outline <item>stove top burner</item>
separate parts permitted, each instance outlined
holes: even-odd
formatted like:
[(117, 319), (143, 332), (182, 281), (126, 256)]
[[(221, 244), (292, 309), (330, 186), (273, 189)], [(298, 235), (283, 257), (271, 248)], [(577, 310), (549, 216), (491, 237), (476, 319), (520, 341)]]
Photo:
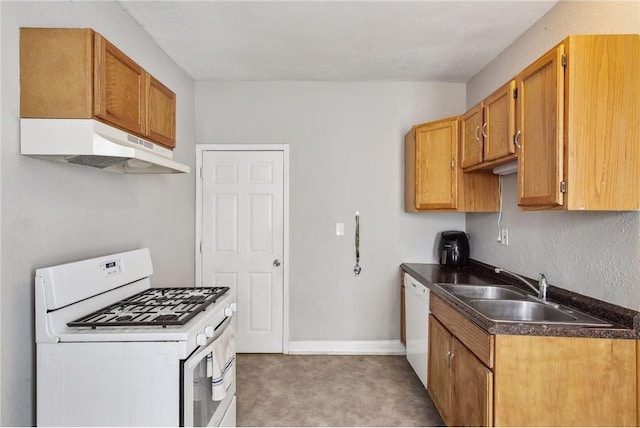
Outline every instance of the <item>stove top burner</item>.
[(153, 326), (184, 325), (190, 320), (228, 291), (230, 287), (199, 287), (195, 288), (166, 288), (148, 289), (66, 324), (71, 327), (92, 327), (129, 326)]

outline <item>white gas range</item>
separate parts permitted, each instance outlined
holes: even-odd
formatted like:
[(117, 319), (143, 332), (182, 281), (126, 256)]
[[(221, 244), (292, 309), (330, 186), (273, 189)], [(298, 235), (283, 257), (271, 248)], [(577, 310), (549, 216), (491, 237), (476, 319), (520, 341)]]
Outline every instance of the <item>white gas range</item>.
[(41, 426), (235, 426), (235, 347), (230, 323), (235, 311), (234, 295), (227, 287), (151, 288), (149, 277), (153, 272), (149, 250), (141, 249), (37, 270), (35, 279), (37, 370), (37, 423)]

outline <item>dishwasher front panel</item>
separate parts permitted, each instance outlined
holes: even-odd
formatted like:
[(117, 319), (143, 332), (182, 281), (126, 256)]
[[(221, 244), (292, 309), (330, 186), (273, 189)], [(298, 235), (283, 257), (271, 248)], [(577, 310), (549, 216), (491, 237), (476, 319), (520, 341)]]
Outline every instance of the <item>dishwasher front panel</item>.
[(407, 359), (426, 389), (427, 383), (428, 351), (428, 334), (429, 328), (428, 324), (429, 310), (429, 289), (413, 278), (409, 274), (405, 273), (404, 281), (405, 285), (406, 337), (406, 355)]

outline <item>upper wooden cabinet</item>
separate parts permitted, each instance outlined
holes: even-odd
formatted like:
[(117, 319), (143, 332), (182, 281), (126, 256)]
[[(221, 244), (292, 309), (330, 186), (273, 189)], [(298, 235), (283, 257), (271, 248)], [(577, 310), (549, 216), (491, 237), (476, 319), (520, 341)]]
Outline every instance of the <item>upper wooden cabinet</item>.
[(459, 166), (459, 117), (453, 117), (415, 126), (405, 135), (405, 211), (411, 212), (436, 210), (437, 211), (499, 211), (498, 178), (490, 174), (480, 173), (464, 174)]
[(94, 115), (106, 121), (128, 130), (144, 135), (146, 130), (145, 112), (146, 108), (146, 77), (145, 72), (142, 68), (100, 35), (95, 32), (94, 37)]
[(640, 210), (640, 77), (640, 35), (590, 35), (586, 36), (570, 36), (520, 73), (516, 78), (518, 87), (518, 113), (515, 139), (519, 146), (518, 204), (525, 209), (605, 210)]
[(147, 125), (146, 134), (151, 139), (169, 147), (175, 147), (176, 99), (176, 95), (159, 81), (151, 76), (149, 74), (146, 82), (147, 118)]
[(482, 135), (483, 121), (483, 106), (481, 102), (463, 115), (461, 119), (461, 168), (468, 168), (482, 163), (483, 159), (483, 139)]
[(98, 33), (88, 29), (22, 28), (20, 37), (21, 101), (20, 114), (26, 118), (94, 118), (170, 148), (175, 148), (175, 121), (176, 95)]
[(515, 80), (512, 80), (497, 90), (483, 101), (471, 109), (461, 117), (461, 166), (466, 171), (489, 169), (516, 159), (515, 148), (513, 141), (515, 125)]
[(416, 126), (405, 136), (405, 168), (407, 173), (405, 177), (406, 190), (405, 195), (405, 208), (410, 211), (434, 209), (443, 209), (454, 210), (458, 208), (458, 171), (456, 167), (456, 161), (458, 153), (458, 118), (449, 118)]

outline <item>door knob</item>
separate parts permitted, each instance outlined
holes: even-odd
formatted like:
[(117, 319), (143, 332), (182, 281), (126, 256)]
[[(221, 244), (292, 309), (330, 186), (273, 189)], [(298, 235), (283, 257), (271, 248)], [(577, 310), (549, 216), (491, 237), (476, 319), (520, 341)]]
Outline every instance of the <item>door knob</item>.
[(281, 264), (280, 260), (276, 259), (273, 262), (273, 266), (275, 267), (279, 267)]

